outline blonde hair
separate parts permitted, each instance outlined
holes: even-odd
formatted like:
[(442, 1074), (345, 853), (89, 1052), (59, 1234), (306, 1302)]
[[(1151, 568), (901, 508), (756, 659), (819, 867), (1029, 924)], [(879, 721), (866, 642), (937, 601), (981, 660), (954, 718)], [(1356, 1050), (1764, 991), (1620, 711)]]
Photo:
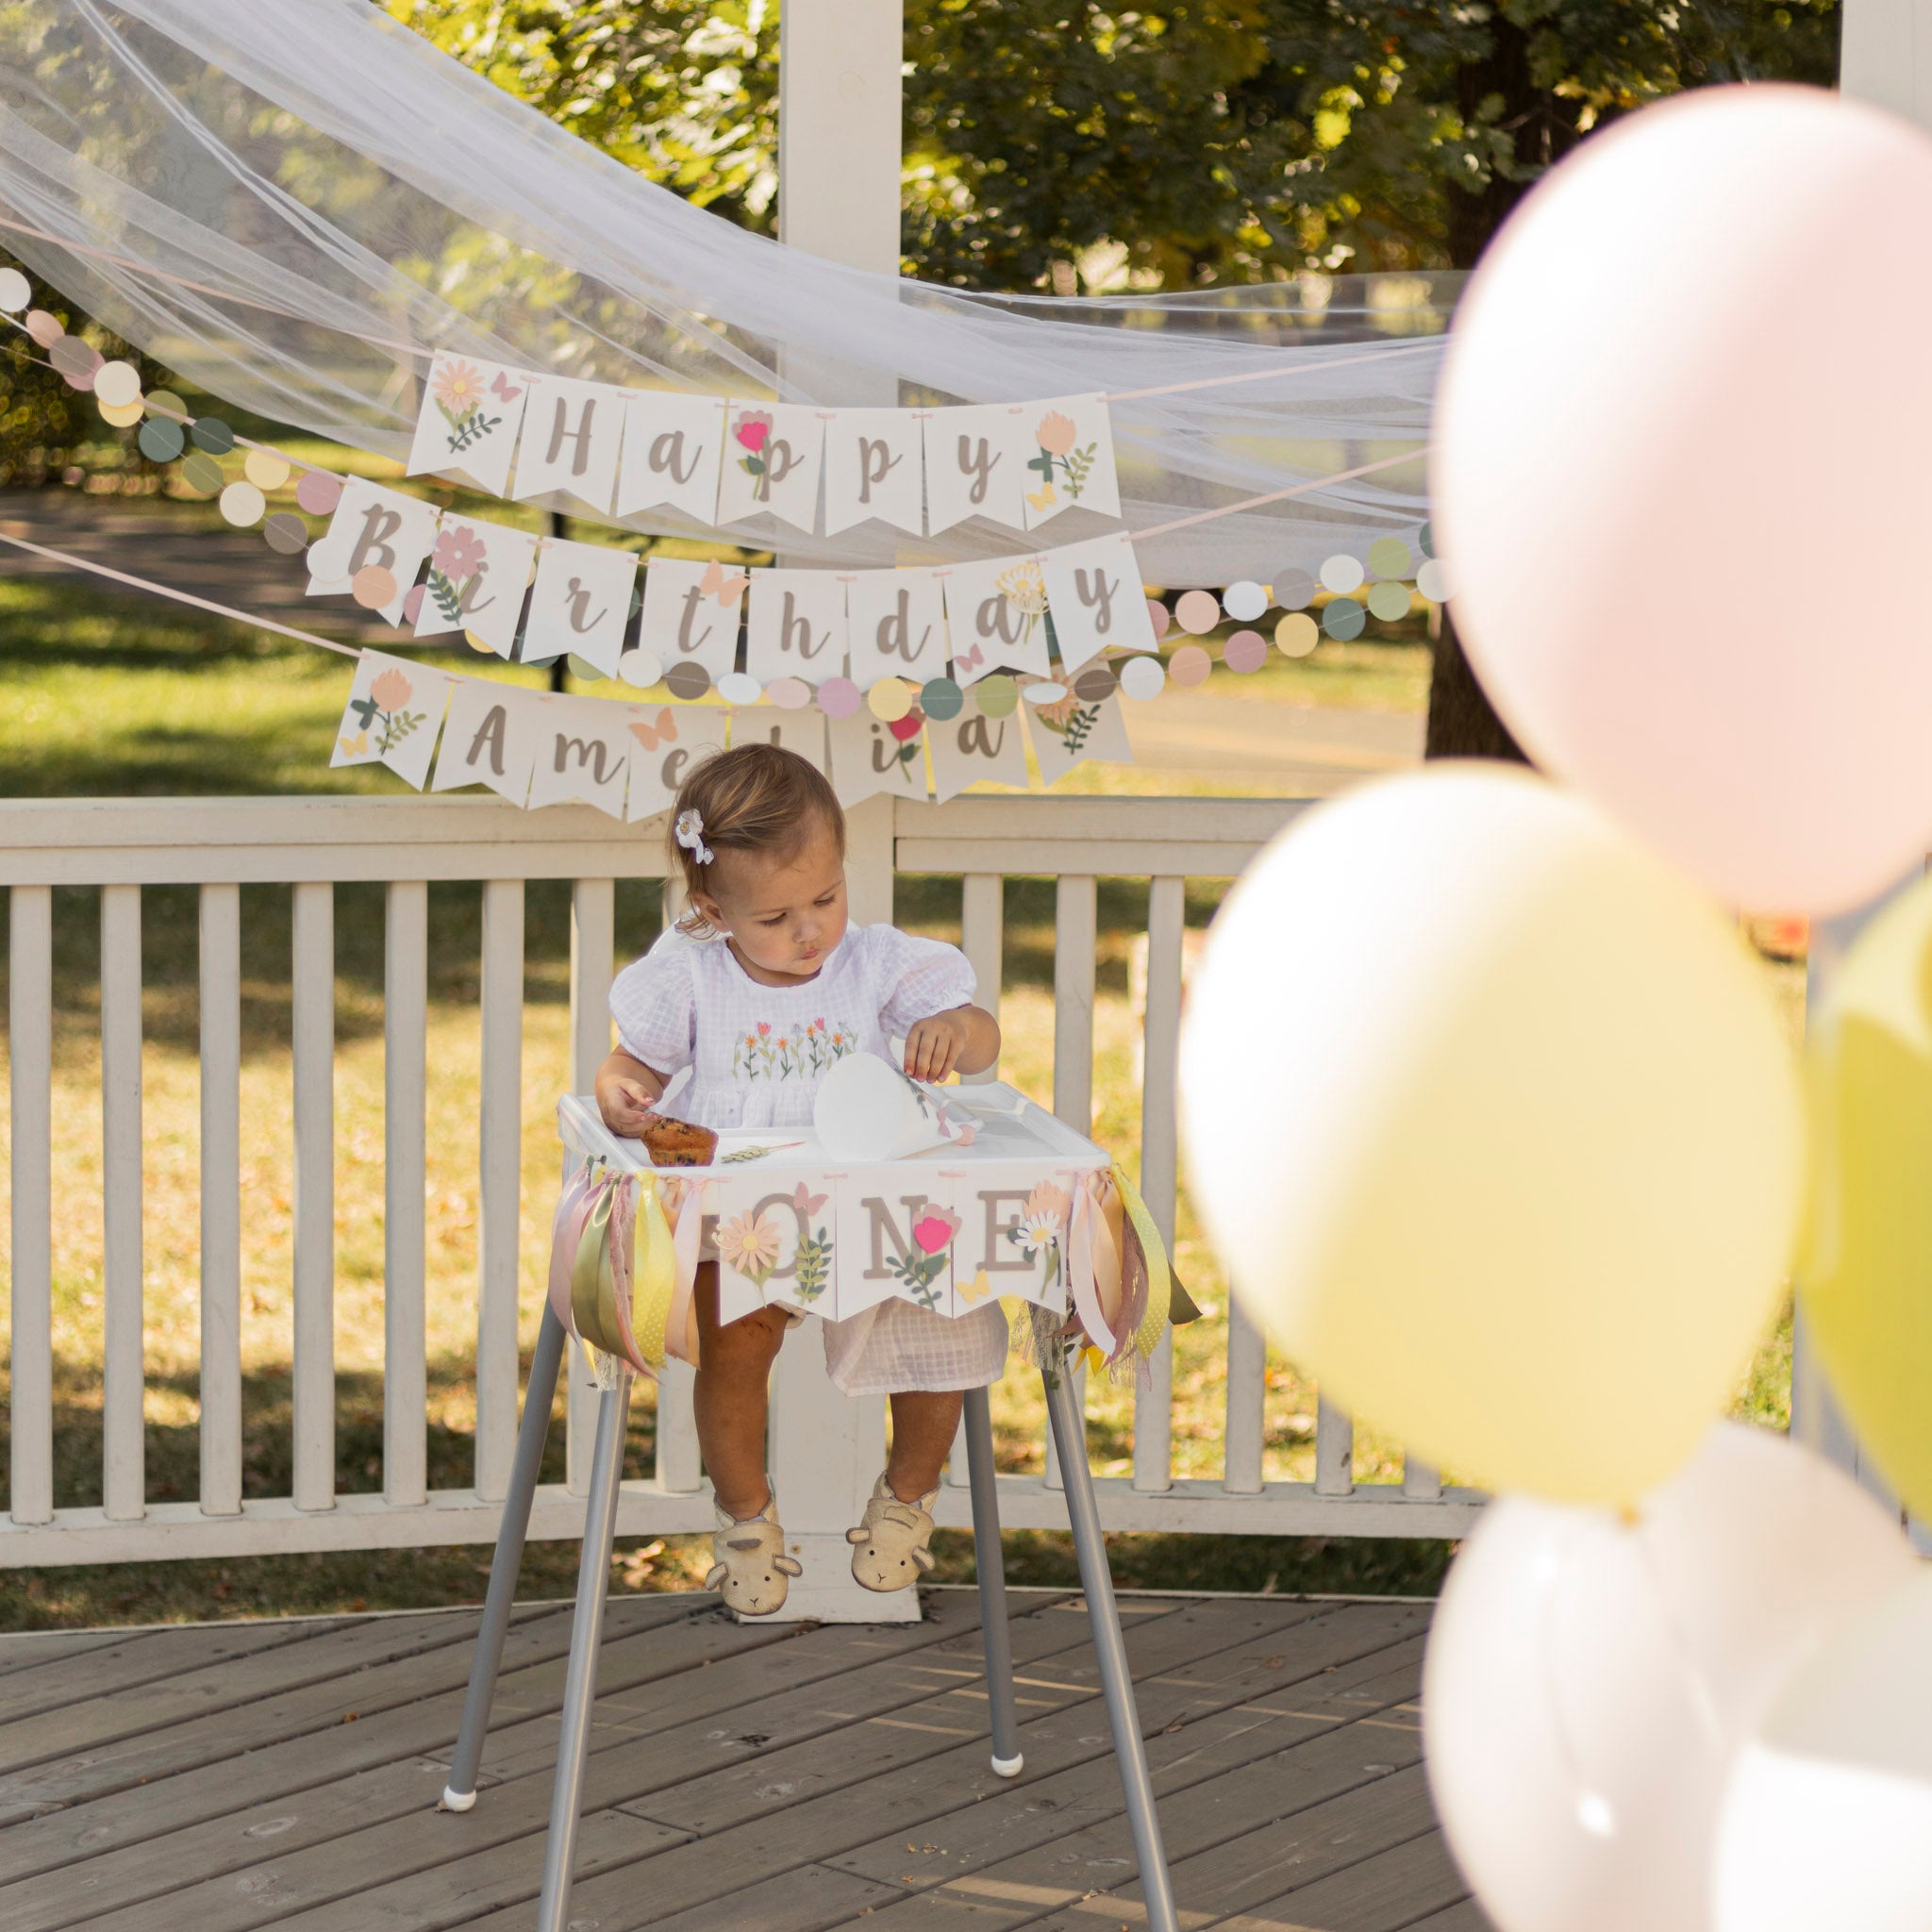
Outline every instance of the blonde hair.
[[(800, 755), (774, 744), (756, 741), (708, 757), (692, 769), (676, 792), (666, 835), (668, 855), (682, 875), (688, 898), (694, 902), (698, 891), (711, 892), (712, 859), (723, 852), (739, 851), (786, 856), (798, 850), (818, 827), (831, 831), (842, 860), (845, 849), (845, 821), (836, 794), (824, 775)], [(686, 812), (695, 812), (702, 821), (700, 838), (705, 856), (677, 841), (676, 827)], [(698, 939), (711, 936), (714, 929), (694, 904), (676, 923), (677, 931)]]

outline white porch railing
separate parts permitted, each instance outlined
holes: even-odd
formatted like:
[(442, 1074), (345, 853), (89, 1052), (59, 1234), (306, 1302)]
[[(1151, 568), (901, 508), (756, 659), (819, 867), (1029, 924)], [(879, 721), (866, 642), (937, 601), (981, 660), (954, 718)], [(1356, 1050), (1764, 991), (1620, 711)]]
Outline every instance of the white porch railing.
[[(608, 1048), (615, 880), (663, 875), (657, 828), (624, 827), (584, 808), (522, 813), (490, 799), (0, 802), (0, 882), (10, 890), (12, 1353), (9, 1516), (0, 1522), (0, 1567), (492, 1541), (516, 1434), (525, 881), (572, 881), (571, 1061), (580, 1090)], [(850, 814), (854, 916), (889, 918), (895, 871), (962, 875), (964, 942), (990, 1004), (1000, 984), (1004, 876), (1056, 879), (1054, 1109), (1085, 1132), (1091, 1122), (1098, 879), (1150, 880), (1141, 1187), (1166, 1237), (1174, 1237), (1177, 1151), (1175, 1085), (1186, 879), (1232, 876), (1300, 806), (1291, 802), (998, 797), (924, 806), (872, 800)], [(201, 1241), (200, 1493), (195, 1501), (149, 1501), (143, 1467), (141, 889), (151, 884), (200, 888)], [(1108, 1530), (1454, 1537), (1470, 1529), (1481, 1499), (1410, 1459), (1401, 1483), (1355, 1484), (1349, 1419), (1322, 1405), (1312, 1484), (1263, 1479), (1263, 1339), (1230, 1307), (1224, 1476), (1176, 1481), (1171, 1474), (1171, 1362), (1165, 1350), (1135, 1403), (1133, 1474), (1096, 1482)], [(425, 1141), (429, 881), (483, 882), (475, 1487), (426, 1488)], [(292, 1478), (286, 1497), (242, 1497), (241, 894), (251, 882), (292, 887), (293, 1266)], [(103, 1164), (103, 1501), (99, 1507), (55, 1507), (53, 1431), (53, 887), (100, 888)], [(384, 1449), (380, 1493), (335, 1491), (335, 884), (385, 884)], [(659, 1391), (655, 1475), (624, 1485), (619, 1533), (642, 1536), (711, 1527), (691, 1418), (689, 1375), (674, 1370)], [(568, 1397), (568, 1480), (539, 1489), (531, 1536), (580, 1535), (593, 1392), (575, 1359)], [(1002, 1521), (1014, 1528), (1065, 1525), (1052, 1461), (1043, 1474), (1001, 1476)], [(808, 1467), (824, 1445), (785, 1436), (825, 1427), (774, 1405), (774, 1468)], [(944, 1524), (969, 1523), (961, 1467), (940, 1506)]]

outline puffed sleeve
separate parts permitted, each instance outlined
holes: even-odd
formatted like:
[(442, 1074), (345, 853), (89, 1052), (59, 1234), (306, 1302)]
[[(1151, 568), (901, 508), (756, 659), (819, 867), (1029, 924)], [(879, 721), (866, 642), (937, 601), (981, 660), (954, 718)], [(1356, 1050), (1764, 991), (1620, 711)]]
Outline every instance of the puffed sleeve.
[(907, 934), (889, 924), (867, 927), (880, 999), (880, 1025), (889, 1038), (902, 1037), (915, 1022), (972, 1002), (976, 983), (973, 968), (960, 949), (941, 941)]
[(671, 1075), (692, 1062), (695, 1041), (695, 1002), (692, 979), (691, 942), (675, 932), (665, 932), (646, 954), (616, 974), (608, 998), (621, 1049), (660, 1074)]

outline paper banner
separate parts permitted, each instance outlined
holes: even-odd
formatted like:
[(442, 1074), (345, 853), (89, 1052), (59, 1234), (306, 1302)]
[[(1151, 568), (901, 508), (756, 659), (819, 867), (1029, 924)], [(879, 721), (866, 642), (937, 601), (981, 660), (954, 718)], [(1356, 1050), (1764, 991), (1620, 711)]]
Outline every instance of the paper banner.
[(539, 556), (522, 656), (525, 662), (543, 663), (568, 652), (581, 657), (607, 676), (615, 677), (628, 621), (638, 565), (636, 554), (625, 548), (547, 539)]
[(625, 816), (634, 823), (669, 809), (680, 786), (699, 760), (724, 746), (729, 714), (724, 706), (689, 704), (656, 708), (645, 706), (631, 707), (626, 727), (632, 741), (629, 756), (629, 788)]
[(895, 736), (890, 726), (863, 709), (853, 717), (826, 719), (832, 783), (841, 805), (847, 808), (878, 792), (922, 800), (927, 797), (924, 760), (920, 734), (902, 741)]
[(1041, 708), (1029, 707), (1029, 731), (1043, 785), (1050, 787), (1083, 759), (1096, 759), (1117, 762), (1132, 762), (1133, 755), (1122, 717), (1120, 698), (1113, 696), (1089, 703), (1070, 695), (1058, 703)]
[(815, 529), (825, 420), (814, 406), (735, 403), (730, 407), (717, 513), (721, 525), (771, 512), (808, 534)]
[(857, 572), (847, 583), (852, 677), (863, 689), (889, 674), (922, 682), (945, 673), (948, 649), (944, 605), (940, 576), (928, 570), (908, 569)]
[(708, 526), (716, 521), (720, 465), (727, 404), (721, 398), (653, 391), (625, 397), (624, 437), (613, 512), (618, 518), (660, 506), (681, 510)]
[(839, 1256), (839, 1320), (891, 1298), (908, 1299), (947, 1317), (954, 1312), (952, 1240), (962, 1224), (951, 1200), (958, 1182), (940, 1171), (909, 1178), (904, 1163), (857, 1171), (836, 1191), (835, 1225)]
[(394, 582), (394, 595), (376, 608), (391, 625), (404, 622), (404, 602), (428, 555), (438, 528), (440, 513), (434, 505), (352, 475), (343, 479), (341, 497), (326, 533), (308, 551), (309, 580), (305, 594), (350, 594), (358, 572), (375, 567), (388, 572)]
[(701, 665), (715, 682), (734, 671), (741, 604), (749, 580), (745, 573), (713, 562), (651, 558), (646, 560), (640, 648), (658, 658), (667, 668), (688, 661)]
[(1024, 1238), (1030, 1210), (1064, 1211), (1075, 1178), (1071, 1173), (1043, 1176), (1039, 1160), (988, 1163), (976, 1161), (955, 1181), (952, 1205), (961, 1224), (954, 1244), (954, 1271), (962, 1307), (992, 1295), (1014, 1294), (1049, 1307), (1064, 1308), (1065, 1299), (1053, 1246), (1030, 1247)]
[(520, 501), (561, 491), (601, 514), (608, 514), (616, 487), (625, 415), (625, 396), (609, 385), (541, 374), (532, 377), (518, 451), (513, 495)]
[(1074, 672), (1107, 646), (1139, 651), (1158, 648), (1132, 543), (1125, 532), (1042, 552), (1040, 560), (1061, 664)]
[(521, 808), (526, 804), (538, 742), (548, 716), (534, 692), (479, 677), (456, 680), (430, 790), (440, 791), (479, 782)]
[(1023, 728), (1016, 713), (996, 719), (981, 715), (969, 698), (966, 709), (958, 717), (943, 723), (929, 719), (927, 731), (937, 799), (942, 803), (976, 781), (988, 780), (1025, 791), (1029, 782)]
[(882, 408), (837, 410), (824, 424), (825, 535), (837, 533), (871, 518), (914, 535), (922, 533), (923, 444), (920, 417), (911, 411)]
[(431, 547), (428, 571), (413, 633), (420, 639), (465, 629), (484, 641), (496, 655), (507, 659), (513, 656), (530, 569), (538, 541), (535, 534), (446, 513)]
[(420, 791), (427, 775), (438, 732), (454, 680), (445, 672), (366, 648), (360, 656), (330, 761), (332, 767), (381, 762)]
[(836, 1235), (832, 1201), (819, 1175), (759, 1163), (755, 1174), (729, 1177), (714, 1184), (711, 1198), (716, 1209), (715, 1241), (719, 1254), (721, 1311), (748, 1301), (747, 1312), (768, 1303), (797, 1307), (827, 1319), (841, 1319), (839, 1270), (834, 1264)]
[(635, 742), (627, 729), (634, 717), (644, 715), (649, 708), (588, 697), (539, 695), (525, 700), (537, 709), (537, 737), (528, 805), (531, 808), (569, 801), (588, 802), (615, 818), (624, 817), (629, 748)]
[(731, 742), (734, 748), (751, 742), (769, 742), (805, 758), (819, 773), (829, 774), (824, 716), (814, 708), (788, 710), (773, 706), (761, 705), (731, 711)]
[(928, 534), (937, 534), (974, 515), (985, 516), (1018, 529), (1025, 528), (1023, 496), (1024, 464), (1032, 452), (1026, 425), (1012, 406), (1002, 404), (936, 410), (923, 420)]
[(1121, 515), (1110, 420), (1105, 398), (1097, 393), (1044, 400), (1024, 406), (1023, 421), (1028, 446), (1022, 459), (1026, 527), (1035, 528), (1074, 506), (1112, 518)]
[(789, 675), (814, 685), (844, 672), (847, 649), (846, 581), (833, 571), (755, 569), (750, 573), (746, 622), (746, 672), (762, 684)]
[(1039, 562), (1032, 556), (953, 564), (942, 573), (955, 679), (963, 685), (972, 684), (994, 670), (1006, 668), (1042, 677), (1049, 673), (1049, 658), (1044, 617), (1048, 599)]
[(510, 467), (528, 395), (528, 377), (522, 372), (452, 352), (438, 352), (433, 358), (406, 468), (408, 475), (431, 473), (465, 477), (487, 494), (502, 496), (508, 493)]

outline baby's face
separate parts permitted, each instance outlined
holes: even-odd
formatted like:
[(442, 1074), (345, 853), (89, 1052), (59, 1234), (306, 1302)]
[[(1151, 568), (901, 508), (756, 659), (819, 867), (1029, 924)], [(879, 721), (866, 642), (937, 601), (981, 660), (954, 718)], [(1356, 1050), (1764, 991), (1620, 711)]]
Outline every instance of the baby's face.
[(843, 935), (848, 918), (843, 862), (833, 831), (821, 827), (795, 851), (781, 858), (740, 851), (720, 851), (710, 870), (715, 897), (698, 896), (699, 908), (715, 927), (729, 933), (742, 958), (774, 979), (806, 979), (814, 975)]

